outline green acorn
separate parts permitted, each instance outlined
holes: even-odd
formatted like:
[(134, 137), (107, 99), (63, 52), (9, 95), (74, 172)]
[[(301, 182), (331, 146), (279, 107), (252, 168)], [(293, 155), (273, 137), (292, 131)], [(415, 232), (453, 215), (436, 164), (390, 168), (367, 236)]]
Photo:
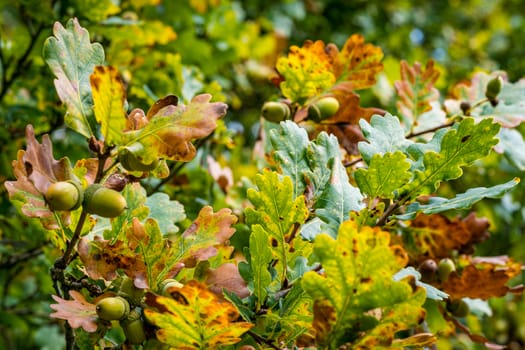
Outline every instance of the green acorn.
[(100, 184), (92, 184), (85, 190), (83, 206), (88, 213), (95, 214), (104, 217), (110, 218), (118, 216), (126, 209), (127, 205), (125, 198), (117, 191), (107, 188)]
[(335, 114), (339, 110), (340, 106), (339, 102), (335, 97), (327, 96), (329, 97), (324, 97), (320, 99), (313, 104), (309, 106), (308, 111), (308, 118), (314, 121), (318, 122), (325, 119), (329, 118)]
[(496, 101), (497, 97), (501, 91), (502, 86), (503, 84), (503, 80), (501, 76), (497, 76), (489, 81), (486, 87), (485, 94), (486, 98), (490, 101)]
[(82, 204), (84, 197), (84, 190), (80, 184), (72, 180), (61, 181), (51, 184), (48, 188), (45, 194), (46, 201), (51, 210), (66, 211), (75, 210)]
[(108, 321), (119, 320), (123, 319), (128, 316), (130, 311), (130, 307), (128, 301), (122, 297), (116, 296), (118, 297), (107, 297), (99, 301), (96, 305), (96, 310), (97, 314), (100, 319)]
[(267, 120), (271, 122), (278, 123), (289, 118), (291, 113), (289, 107), (286, 103), (269, 101), (264, 104), (261, 111), (263, 117)]
[(136, 310), (132, 310), (126, 318), (122, 320), (120, 320), (120, 324), (123, 330), (127, 340), (128, 344), (138, 345), (143, 343), (146, 339), (146, 334), (144, 328), (144, 322), (141, 318), (140, 312)]

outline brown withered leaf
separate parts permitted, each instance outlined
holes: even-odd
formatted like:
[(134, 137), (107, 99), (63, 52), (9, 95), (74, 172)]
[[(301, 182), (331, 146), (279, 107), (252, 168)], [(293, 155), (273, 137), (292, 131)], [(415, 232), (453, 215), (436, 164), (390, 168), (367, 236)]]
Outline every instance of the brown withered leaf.
[(225, 263), (214, 269), (207, 270), (207, 276), (206, 283), (209, 289), (216, 294), (221, 295), (223, 294), (223, 289), (228, 291), (234, 293), (241, 298), (245, 298), (250, 294), (245, 281), (241, 276), (239, 272), (236, 264), (230, 263)]
[(439, 214), (430, 215), (420, 214), (411, 222), (408, 234), (413, 238), (413, 247), (408, 251), (414, 263), (418, 264), (428, 258), (436, 260), (443, 258), (449, 257), (454, 250), (466, 254), (472, 254), (475, 245), (487, 239), (490, 235), (488, 231), (489, 225), (488, 219), (476, 217), (475, 213), (471, 213), (463, 219), (459, 217), (451, 219)]
[[(13, 161), (13, 171), (17, 181), (6, 181), (5, 186), (11, 199), (23, 202), (22, 211), (26, 216), (31, 217), (40, 218), (42, 225), (48, 229), (55, 229), (59, 227), (57, 222), (53, 214), (47, 206), (44, 196), (49, 186), (54, 182), (67, 180), (68, 176), (71, 172), (71, 168), (69, 159), (65, 157), (57, 161), (53, 156), (53, 152), (51, 140), (47, 134), (43, 135), (41, 145), (36, 139), (32, 125), (27, 125), (26, 130), (26, 150), (19, 150), (17, 154), (17, 160)], [(63, 221), (68, 223), (69, 212), (58, 212)]]
[(51, 317), (67, 320), (70, 326), (75, 329), (81, 327), (88, 333), (92, 333), (97, 330), (97, 326), (96, 319), (97, 321), (96, 305), (87, 302), (81, 293), (71, 290), (69, 293), (73, 300), (66, 300), (54, 295), (51, 297), (58, 303), (49, 305), (55, 312), (50, 314)]
[(451, 273), (447, 280), (441, 285), (441, 289), (449, 295), (451, 299), (459, 299), (464, 297), (477, 298), (485, 300), (492, 297), (500, 297), (505, 295), (510, 292), (523, 292), (523, 286), (510, 287), (507, 285), (508, 281), (522, 272), (522, 265), (509, 258), (503, 257), (499, 257), (496, 259), (470, 259), (470, 264), (465, 266), (460, 273), (455, 271)]

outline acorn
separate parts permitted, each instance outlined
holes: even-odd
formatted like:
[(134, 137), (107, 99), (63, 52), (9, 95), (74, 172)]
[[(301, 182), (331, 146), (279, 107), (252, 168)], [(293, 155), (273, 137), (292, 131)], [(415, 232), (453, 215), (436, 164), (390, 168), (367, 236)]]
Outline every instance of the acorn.
[(451, 273), (456, 270), (456, 267), (453, 260), (449, 258), (443, 258), (445, 259), (441, 259), (438, 265), (438, 275), (441, 282), (445, 282), (448, 278)]
[(325, 119), (329, 118), (334, 115), (338, 111), (340, 106), (339, 102), (336, 98), (329, 96), (320, 99), (308, 107), (308, 118), (314, 121), (318, 122)]
[(469, 314), (470, 310), (469, 305), (462, 299), (459, 299), (448, 302), (446, 306), (447, 309), (453, 316), (463, 318), (461, 317), (465, 317)]
[(159, 159), (157, 158), (152, 161), (148, 163), (144, 162), (140, 154), (144, 152), (144, 147), (140, 142), (136, 142), (128, 146), (121, 147), (118, 152), (118, 157), (119, 161), (124, 168), (129, 171), (141, 171), (143, 172), (155, 170), (159, 164)]
[(134, 345), (138, 345), (143, 343), (146, 339), (146, 334), (144, 328), (144, 322), (141, 318), (141, 314), (136, 310), (132, 310), (129, 314), (125, 319), (120, 320), (120, 324), (123, 330), (128, 343)]
[(279, 102), (269, 101), (264, 103), (261, 112), (263, 117), (267, 120), (271, 122), (278, 123), (289, 118), (291, 113), (288, 105), (283, 102)]
[(107, 297), (100, 300), (96, 305), (96, 310), (97, 314), (100, 319), (108, 321), (119, 320), (123, 319), (128, 316), (130, 310), (130, 306), (127, 300), (121, 297), (117, 296), (115, 297)]
[(485, 94), (486, 98), (490, 101), (496, 101), (497, 97), (501, 91), (502, 85), (503, 85), (503, 81), (502, 77), (498, 75), (498, 76), (494, 78), (489, 81), (486, 87)]
[(89, 213), (108, 218), (116, 217), (122, 214), (127, 207), (126, 199), (117, 191), (107, 188), (100, 184), (91, 184), (85, 191), (83, 205), (85, 210)]
[(80, 184), (72, 180), (60, 181), (54, 183), (49, 186), (45, 194), (46, 201), (51, 210), (66, 211), (75, 210), (82, 204), (84, 197), (84, 190)]

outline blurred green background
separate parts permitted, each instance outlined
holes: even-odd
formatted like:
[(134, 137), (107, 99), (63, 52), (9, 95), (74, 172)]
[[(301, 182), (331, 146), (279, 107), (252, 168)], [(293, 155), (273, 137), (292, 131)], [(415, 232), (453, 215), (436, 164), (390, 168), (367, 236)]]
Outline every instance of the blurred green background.
[[(275, 60), (291, 45), (301, 45), (306, 39), (332, 42), (341, 47), (352, 33), (361, 33), (367, 41), (383, 49), (385, 70), (376, 88), (362, 93), (362, 105), (378, 107), (396, 113), (391, 97), (393, 81), (399, 78), (399, 60), (426, 62), (432, 58), (441, 72), (437, 86), (445, 97), (454, 84), (471, 78), (474, 72), (504, 70), (512, 82), (525, 77), (525, 17), (523, 1), (456, 0), (452, 1), (302, 0), (279, 1), (163, 0), (0, 0), (0, 182), (13, 179), (11, 164), (18, 150), (24, 148), (24, 131), (27, 124), (33, 124), (38, 137), (47, 132), (53, 139), (55, 159), (67, 155), (73, 161), (88, 156), (83, 138), (63, 127), (63, 109), (54, 90), (53, 77), (41, 56), (43, 41), (52, 34), (53, 23), (75, 17), (88, 29), (92, 39), (103, 44), (107, 63), (117, 67), (127, 85), (130, 108), (139, 107), (146, 109), (159, 98), (172, 93), (186, 101), (198, 93), (207, 92), (230, 105), (226, 123), (228, 129), (237, 135), (242, 149), (236, 151), (237, 163), (247, 162), (255, 140), (260, 108), (263, 102), (276, 96), (278, 91), (270, 82)], [(64, 343), (59, 327), (47, 316), (53, 290), (49, 276), (49, 264), (56, 256), (48, 237), (36, 222), (26, 220), (8, 199), (4, 186), (0, 190), (0, 349), (59, 349)], [(478, 214), (490, 218), (492, 238), (477, 249), (480, 255), (508, 255), (525, 262), (525, 243), (523, 239), (525, 190), (521, 184), (517, 189), (500, 200), (487, 200), (476, 207)], [(492, 304), (494, 314), (492, 318), (468, 320), (472, 328), (485, 333), (493, 341), (518, 349), (525, 346), (525, 304), (520, 297), (509, 296)], [(500, 156), (494, 155), (450, 185), (454, 191), (463, 191), (474, 186), (491, 186), (513, 176), (523, 177), (523, 173)], [(459, 336), (439, 344), (440, 349), (472, 349), (480, 347)]]

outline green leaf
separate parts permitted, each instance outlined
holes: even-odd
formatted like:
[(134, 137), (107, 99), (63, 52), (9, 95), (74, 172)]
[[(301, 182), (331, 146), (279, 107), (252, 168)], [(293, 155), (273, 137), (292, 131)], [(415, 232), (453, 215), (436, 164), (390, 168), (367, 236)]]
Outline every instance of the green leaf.
[(363, 197), (359, 189), (354, 187), (350, 184), (348, 176), (345, 169), (340, 161), (336, 159), (332, 159), (328, 162), (327, 166), (331, 168), (331, 177), (324, 190), (314, 206), (316, 215), (324, 222), (321, 226), (322, 232), (326, 232), (335, 237), (340, 226), (344, 221), (348, 219), (351, 211), (359, 211), (363, 206), (362, 201)]
[(512, 129), (502, 128), (499, 132), (498, 137), (500, 141), (496, 148), (498, 152), (502, 152), (511, 164), (521, 171), (525, 171), (525, 152), (522, 151), (525, 149), (525, 141), (521, 133), (517, 129)]
[(408, 170), (412, 166), (407, 160), (406, 155), (398, 151), (394, 153), (376, 154), (371, 158), (368, 169), (358, 169), (355, 173), (355, 179), (361, 191), (369, 195), (370, 198), (386, 198), (393, 199), (396, 195), (397, 190), (409, 181), (412, 175)]
[(489, 188), (483, 187), (472, 188), (461, 194), (451, 199), (439, 197), (431, 197), (428, 204), (421, 204), (417, 202), (410, 204), (404, 214), (395, 216), (396, 219), (403, 220), (411, 220), (415, 218), (419, 212), (427, 215), (440, 213), (449, 210), (467, 209), (477, 202), (484, 198), (498, 198), (515, 187), (520, 181), (519, 177), (514, 179), (503, 184), (497, 185)]
[(106, 145), (111, 145), (120, 144), (123, 132), (126, 126), (126, 110), (125, 112), (126, 97), (124, 85), (115, 67), (96, 66), (94, 72), (90, 77), (90, 82), (92, 90), (95, 117), (97, 121), (101, 126), (101, 131)]
[(59, 22), (54, 23), (53, 32), (54, 36), (48, 38), (44, 44), (43, 53), (44, 58), (56, 77), (55, 85), (59, 98), (67, 107), (67, 113), (65, 117), (66, 125), (77, 132), (88, 138), (95, 134), (95, 122), (92, 109), (93, 103), (90, 82), (90, 76), (93, 72), (95, 66), (104, 64), (104, 51), (102, 46), (98, 43), (91, 44), (88, 31), (80, 25), (77, 19), (72, 19), (67, 22), (65, 29)]
[(272, 259), (272, 252), (270, 248), (268, 235), (260, 225), (256, 225), (252, 227), (252, 231), (249, 242), (250, 250), (250, 256), (251, 258), (250, 265), (252, 273), (253, 293), (257, 299), (257, 309), (259, 309), (268, 295), (267, 288), (272, 283), (272, 278), (269, 269), (269, 265)]
[(280, 170), (292, 179), (294, 186), (294, 198), (298, 195), (308, 192), (308, 206), (317, 209), (316, 214), (324, 222), (319, 225), (311, 226), (305, 234), (311, 238), (323, 230), (335, 236), (340, 223), (348, 218), (349, 212), (353, 210), (360, 210), (363, 206), (362, 201), (363, 197), (359, 190), (350, 184), (347, 173), (342, 164), (340, 147), (336, 137), (321, 131), (315, 140), (309, 141), (307, 133), (295, 123), (287, 121), (281, 123), (279, 129), (270, 131), (272, 146), (275, 151), (273, 155)]
[(247, 208), (245, 212), (246, 222), (259, 232), (259, 230), (266, 234), (266, 239), (262, 234), (258, 234), (258, 239), (264, 239), (264, 243), (257, 242), (257, 244), (265, 244), (271, 247), (272, 255), (279, 262), (276, 266), (279, 282), (283, 282), (286, 277), (288, 265), (294, 261), (296, 254), (301, 253), (301, 247), (294, 246), (295, 242), (299, 245), (300, 238), (298, 234), (299, 226), (305, 222), (308, 214), (303, 195), (293, 198), (293, 185), (290, 177), (285, 176), (280, 179), (278, 174), (265, 169), (262, 174), (258, 174), (255, 179), (257, 189), (248, 189), (247, 196), (255, 208)]
[(175, 233), (179, 231), (179, 228), (174, 223), (183, 221), (186, 217), (183, 206), (178, 201), (170, 200), (169, 196), (164, 193), (158, 192), (146, 198), (146, 204), (150, 211), (148, 217), (157, 220), (161, 231), (165, 235), (171, 233)]
[[(473, 118), (466, 118), (442, 135), (440, 152), (429, 151), (422, 153), (422, 163), (423, 169), (417, 169), (414, 173), (414, 179), (400, 190), (401, 193), (407, 193), (406, 198), (415, 198), (420, 195), (433, 193), (437, 188), (440, 182), (455, 179), (461, 176), (463, 172), (461, 167), (469, 165), (473, 162), (487, 155), (490, 151), (498, 142), (496, 137), (500, 128), (499, 124), (494, 123), (491, 119), (484, 119), (476, 125)], [(416, 148), (420, 145), (413, 145), (412, 148)]]
[(289, 176), (292, 180), (294, 187), (294, 198), (304, 193), (305, 187), (304, 173), (309, 167), (306, 156), (307, 148), (309, 143), (309, 139), (305, 129), (298, 127), (296, 123), (289, 121), (281, 122), (280, 128), (270, 130), (270, 139), (272, 147), (274, 151), (273, 156), (282, 174)]
[(405, 132), (398, 118), (387, 113), (383, 116), (377, 115), (372, 116), (369, 124), (366, 120), (362, 119), (358, 122), (367, 141), (368, 142), (359, 142), (358, 147), (364, 161), (369, 163), (374, 154), (392, 153), (399, 151), (406, 153), (408, 148), (412, 143), (412, 141), (405, 139)]
[(156, 326), (156, 335), (158, 340), (176, 349), (215, 349), (221, 346), (237, 343), (241, 340), (240, 336), (254, 326), (250, 322), (236, 321), (239, 314), (233, 305), (220, 299), (217, 295), (208, 290), (206, 286), (195, 281), (190, 281), (182, 287), (175, 290), (173, 299), (148, 293), (145, 302), (148, 306), (144, 311), (147, 321)]
[(359, 227), (352, 221), (346, 221), (341, 226), (336, 240), (325, 234), (317, 236), (314, 246), (314, 253), (319, 259), (323, 268), (323, 273), (309, 271), (303, 276), (302, 286), (314, 299), (314, 325), (317, 343), (320, 347), (336, 349), (345, 344), (349, 348), (370, 348), (389, 347), (398, 332), (417, 325), (424, 317), (423, 304), (425, 300), (425, 292), (423, 288), (419, 288), (414, 291), (407, 281), (394, 281), (393, 276), (407, 262), (400, 257), (399, 247), (390, 247), (390, 234), (379, 229), (365, 226)]

